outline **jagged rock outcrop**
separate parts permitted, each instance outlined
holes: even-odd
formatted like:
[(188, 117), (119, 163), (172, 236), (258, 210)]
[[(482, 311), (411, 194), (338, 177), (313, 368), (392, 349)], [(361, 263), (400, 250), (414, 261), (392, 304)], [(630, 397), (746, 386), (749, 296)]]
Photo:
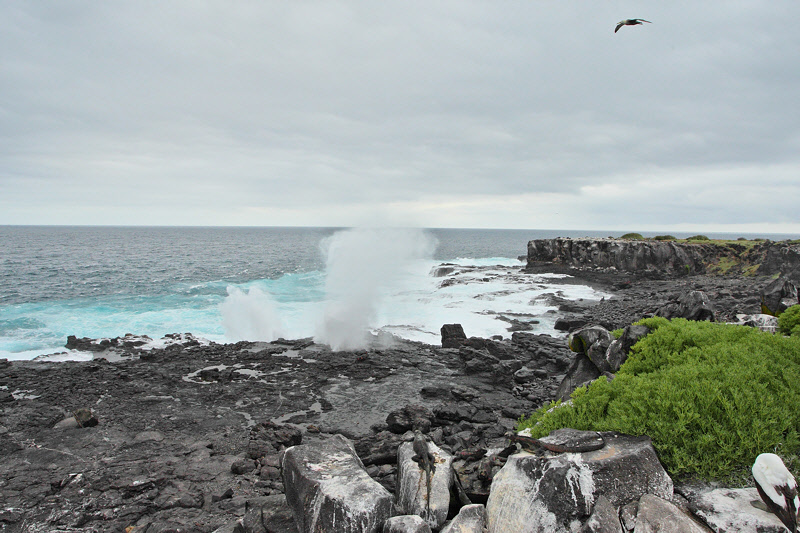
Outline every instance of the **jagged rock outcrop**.
[(772, 276), (778, 274), (800, 283), (800, 241), (764, 241), (749, 247), (733, 242), (717, 244), (699, 242), (683, 243), (665, 241), (582, 238), (584, 239), (558, 238), (553, 239), (536, 239), (528, 243), (527, 263), (529, 269), (544, 264), (561, 266), (569, 269), (592, 270), (611, 270), (655, 278), (684, 276), (724, 270), (731, 273), (749, 272), (761, 276)]
[(618, 271), (657, 274), (673, 276), (703, 273), (713, 258), (717, 258), (720, 252), (717, 246), (701, 244), (683, 245), (667, 241), (636, 241), (616, 239), (584, 239), (557, 238), (532, 240), (528, 244), (527, 262), (529, 267), (542, 263), (554, 263), (565, 267), (581, 269), (607, 269), (612, 268)]
[(604, 374), (610, 379), (627, 359), (630, 348), (649, 333), (650, 329), (645, 326), (629, 325), (624, 328), (622, 336), (618, 339), (614, 339), (613, 335), (601, 326), (588, 326), (572, 332), (568, 337), (568, 345), (571, 350), (577, 353), (560, 384), (555, 398), (567, 401), (575, 389), (588, 383)]

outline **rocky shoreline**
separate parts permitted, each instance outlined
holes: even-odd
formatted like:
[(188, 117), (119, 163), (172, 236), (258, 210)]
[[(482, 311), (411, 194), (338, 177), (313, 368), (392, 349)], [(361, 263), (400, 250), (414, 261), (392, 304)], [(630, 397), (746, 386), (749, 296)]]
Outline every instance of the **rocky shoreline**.
[[(510, 452), (507, 434), (518, 418), (554, 398), (575, 354), (567, 348), (566, 331), (591, 322), (612, 329), (623, 327), (676, 299), (687, 290), (703, 290), (715, 304), (718, 320), (760, 312), (759, 292), (772, 280), (766, 277), (685, 276), (677, 279), (644, 280), (622, 273), (572, 271), (583, 282), (602, 287), (615, 295), (595, 305), (564, 301), (559, 312), (566, 330), (563, 338), (516, 331), (505, 340), (472, 338), (447, 348), (382, 337), (368, 350), (333, 352), (309, 339), (223, 345), (203, 342), (188, 335), (175, 335), (165, 348), (142, 350), (136, 337), (116, 339), (103, 345), (84, 339), (69, 339), (76, 346), (93, 347), (98, 356), (91, 362), (0, 362), (0, 531), (120, 531), (153, 533), (171, 531), (296, 531), (281, 475), (282, 451), (291, 445), (320, 443), (339, 433), (351, 440), (369, 475), (392, 493), (397, 487), (397, 449), (417, 428), (455, 457), (453, 465), (472, 503), (486, 503), (492, 479)], [(81, 409), (90, 409), (94, 421), (78, 423), (74, 414)]]

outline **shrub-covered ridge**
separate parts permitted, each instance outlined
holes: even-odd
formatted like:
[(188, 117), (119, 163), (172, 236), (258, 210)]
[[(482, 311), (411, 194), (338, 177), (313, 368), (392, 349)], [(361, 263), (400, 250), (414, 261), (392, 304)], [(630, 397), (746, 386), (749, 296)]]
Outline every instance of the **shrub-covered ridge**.
[(554, 429), (566, 427), (650, 436), (664, 466), (672, 476), (697, 476), (709, 479), (722, 478), (749, 467), (758, 454), (772, 450), (784, 455), (796, 454), (800, 446), (800, 338), (776, 336), (750, 327), (676, 319), (650, 318), (639, 322), (654, 330), (632, 348), (630, 356), (612, 381), (600, 378), (587, 387), (576, 389), (570, 403), (545, 406), (520, 423), (518, 429), (530, 427), (534, 437), (544, 436)]

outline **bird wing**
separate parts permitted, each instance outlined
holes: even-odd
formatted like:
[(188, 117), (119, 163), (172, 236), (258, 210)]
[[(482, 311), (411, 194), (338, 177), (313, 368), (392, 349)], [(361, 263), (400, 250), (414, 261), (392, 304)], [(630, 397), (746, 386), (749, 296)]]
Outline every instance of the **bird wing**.
[(776, 490), (784, 497), (785, 505), (781, 507), (781, 512), (777, 512), (775, 513), (790, 530), (791, 531), (796, 531), (798, 510), (797, 506), (798, 502), (798, 493), (796, 487), (785, 484), (776, 487)]
[(617, 24), (614, 32), (616, 33), (625, 23), (627, 21), (622, 21)]
[(641, 22), (644, 22), (651, 23), (651, 22), (644, 19), (634, 19)]

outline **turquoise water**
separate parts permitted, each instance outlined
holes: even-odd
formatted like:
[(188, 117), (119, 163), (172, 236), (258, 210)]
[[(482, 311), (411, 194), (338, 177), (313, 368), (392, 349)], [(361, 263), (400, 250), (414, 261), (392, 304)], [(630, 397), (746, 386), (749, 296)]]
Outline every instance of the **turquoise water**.
[[(545, 307), (536, 298), (554, 290), (545, 280), (518, 275), (529, 239), (562, 236), (606, 236), (609, 232), (569, 232), (516, 230), (277, 228), (95, 227), (48, 227), (0, 226), (0, 356), (20, 360), (63, 350), (67, 335), (104, 339), (130, 333), (159, 338), (169, 333), (188, 332), (218, 342), (310, 337), (344, 347), (363, 330), (385, 330), (406, 338), (436, 343), (441, 323), (460, 322), (471, 328), (469, 335), (507, 334), (505, 326), (492, 313), (520, 313), (541, 316), (541, 331), (550, 331)], [(480, 269), (459, 277), (465, 282), (444, 288), (431, 272), (444, 261)], [(587, 287), (572, 287), (567, 297), (601, 298)]]

